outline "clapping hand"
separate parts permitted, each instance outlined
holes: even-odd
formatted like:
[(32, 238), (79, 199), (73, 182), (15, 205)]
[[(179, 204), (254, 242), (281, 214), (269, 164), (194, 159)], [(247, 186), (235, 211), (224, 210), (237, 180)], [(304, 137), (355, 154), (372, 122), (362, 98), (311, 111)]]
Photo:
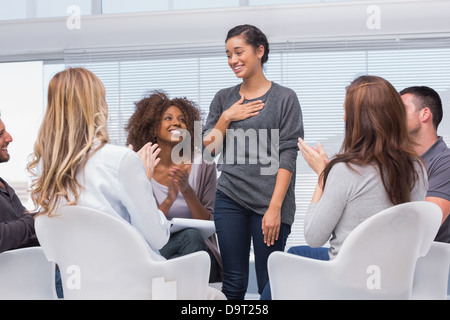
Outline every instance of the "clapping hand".
[[(143, 146), (137, 153), (138, 155), (141, 159), (145, 166), (147, 179), (150, 181), (151, 180), (153, 175), (154, 169), (159, 162), (160, 162), (160, 158), (158, 158), (159, 152), (160, 154), (161, 149), (159, 149), (157, 144), (153, 144), (149, 142)], [(128, 145), (131, 150), (134, 150), (132, 145)]]
[(176, 166), (172, 166), (169, 170), (169, 181), (171, 181), (176, 185), (178, 190), (182, 193), (186, 192), (190, 187), (189, 182), (189, 165), (180, 165)]
[(317, 148), (311, 147), (306, 144), (300, 137), (298, 140), (298, 146), (305, 160), (312, 169), (319, 175), (320, 175), (325, 168), (328, 163), (329, 163), (329, 159), (322, 145), (318, 142)]

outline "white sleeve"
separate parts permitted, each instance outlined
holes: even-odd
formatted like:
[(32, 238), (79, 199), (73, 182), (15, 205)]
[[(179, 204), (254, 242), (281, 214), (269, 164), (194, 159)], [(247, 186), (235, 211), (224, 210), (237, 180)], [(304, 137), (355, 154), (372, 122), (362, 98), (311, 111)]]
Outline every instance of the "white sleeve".
[(127, 210), (130, 217), (130, 222), (142, 235), (152, 249), (157, 250), (161, 249), (168, 241), (170, 236), (170, 223), (162, 212), (158, 208), (153, 193), (152, 186), (146, 176), (144, 165), (136, 153), (130, 150), (124, 157), (121, 163), (119, 171), (119, 179), (120, 197), (123, 204)]

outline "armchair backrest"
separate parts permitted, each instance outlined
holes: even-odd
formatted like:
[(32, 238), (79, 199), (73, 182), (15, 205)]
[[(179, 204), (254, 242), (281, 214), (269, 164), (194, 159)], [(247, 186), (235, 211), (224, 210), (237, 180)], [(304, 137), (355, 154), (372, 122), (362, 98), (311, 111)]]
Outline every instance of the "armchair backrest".
[(426, 255), (418, 259), (414, 275), (413, 290), (413, 299), (428, 300), (446, 300), (448, 297), (450, 288), (449, 283), (450, 259), (450, 243), (434, 242)]
[(439, 207), (432, 203), (424, 201), (415, 201), (394, 206), (380, 212), (363, 222), (349, 234), (336, 257), (332, 262), (335, 266), (335, 271), (344, 283), (348, 284), (344, 291), (351, 296), (355, 291), (359, 297), (390, 299), (410, 299), (415, 267), (417, 259), (427, 254), (436, 235), (442, 218), (442, 213)]
[[(144, 239), (136, 229), (125, 221), (95, 210), (78, 206), (65, 206), (60, 209), (55, 217), (49, 217), (45, 215), (37, 216), (35, 224), (37, 236), (48, 259), (57, 263), (60, 269), (65, 299), (155, 299), (155, 291), (151, 292), (155, 285), (161, 289), (166, 283), (174, 295), (168, 296), (158, 291), (159, 297), (168, 298), (186, 298), (187, 293), (193, 298), (206, 295), (206, 288), (191, 287), (192, 292), (186, 292), (186, 285), (180, 281), (184, 270), (190, 278), (183, 281), (196, 281), (201, 285), (204, 278), (207, 286), (207, 279), (209, 275), (209, 259), (206, 252), (199, 252), (199, 257), (194, 257), (199, 264), (197, 273), (189, 273), (171, 260), (157, 261), (150, 255), (150, 249)], [(193, 268), (185, 260), (184, 265), (187, 270)]]
[(268, 266), (271, 290), (273, 299), (410, 299), (412, 295), (412, 287), (416, 263), (419, 257), (426, 255), (432, 244), (441, 222), (442, 212), (438, 206), (425, 200), (397, 205), (380, 212), (364, 221), (351, 232), (344, 242), (337, 256), (331, 261), (316, 260), (282, 252), (274, 252), (269, 257)]
[(41, 247), (29, 247), (19, 249), (11, 250), (0, 253), (0, 300), (49, 300), (56, 299), (55, 282), (55, 265), (51, 262), (47, 260)]

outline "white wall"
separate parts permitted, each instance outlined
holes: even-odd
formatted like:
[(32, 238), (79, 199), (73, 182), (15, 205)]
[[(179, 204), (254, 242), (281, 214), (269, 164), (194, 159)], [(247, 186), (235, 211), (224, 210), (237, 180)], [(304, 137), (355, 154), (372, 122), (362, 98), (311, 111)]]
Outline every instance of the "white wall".
[[(75, 17), (69, 17), (7, 21), (0, 21), (0, 61), (22, 60), (31, 57), (39, 57), (45, 59), (62, 58), (64, 50), (89, 48), (90, 49), (123, 46), (134, 46), (151, 45), (158, 46), (181, 45), (193, 45), (207, 43), (223, 43), (227, 30), (232, 26), (243, 23), (250, 23), (258, 26), (268, 35), (270, 42), (309, 39), (383, 36), (409, 36), (450, 35), (450, 0), (399, 0), (394, 1), (348, 2), (277, 6), (267, 6), (179, 11), (92, 16), (81, 16), (78, 24), (79, 28), (71, 29), (66, 24), (73, 25)], [(374, 29), (367, 27), (374, 15), (378, 15), (380, 26)], [(371, 11), (370, 6), (375, 4), (380, 11)]]
[(9, 146), (10, 161), (0, 165), (0, 176), (14, 187), (22, 187), (29, 180), (29, 176), (26, 171), (29, 155), (33, 152), (33, 146), (42, 117), (43, 107), (43, 93), (42, 89), (43, 83), (43, 71), (42, 62), (28, 62), (24, 63), (6, 63), (0, 64), (0, 102), (1, 118), (13, 139)]

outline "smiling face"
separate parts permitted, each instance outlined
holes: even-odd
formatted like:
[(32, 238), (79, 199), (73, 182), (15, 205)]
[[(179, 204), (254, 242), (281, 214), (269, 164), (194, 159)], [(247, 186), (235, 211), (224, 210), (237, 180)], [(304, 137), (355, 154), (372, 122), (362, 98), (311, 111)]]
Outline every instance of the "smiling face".
[(249, 78), (256, 73), (262, 71), (261, 60), (264, 53), (264, 48), (262, 45), (255, 50), (255, 48), (247, 43), (244, 37), (240, 36), (236, 36), (229, 39), (226, 43), (226, 52), (228, 59), (228, 63), (230, 67), (238, 78)]
[(160, 129), (157, 135), (157, 139), (158, 143), (164, 141), (173, 143), (173, 142), (177, 143), (182, 140), (183, 133), (184, 135), (183, 129), (186, 130), (186, 117), (178, 107), (174, 106), (169, 106), (164, 112), (161, 119)]
[(0, 120), (0, 144), (1, 148), (0, 153), (0, 163), (5, 162), (7, 162), (10, 158), (10, 156), (8, 152), (8, 146), (12, 141), (13, 140), (11, 136), (6, 130), (5, 126), (1, 119)]

